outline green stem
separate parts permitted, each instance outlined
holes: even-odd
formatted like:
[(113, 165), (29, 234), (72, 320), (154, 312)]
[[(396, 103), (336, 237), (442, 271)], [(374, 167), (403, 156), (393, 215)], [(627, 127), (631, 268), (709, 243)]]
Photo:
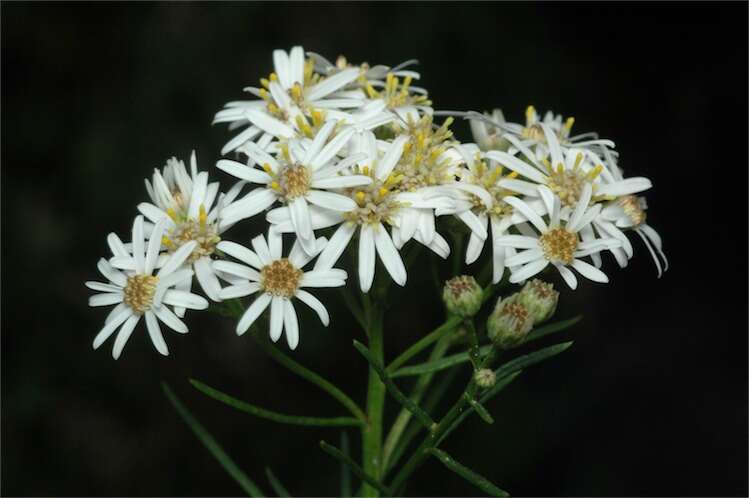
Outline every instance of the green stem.
[(461, 318), (457, 316), (451, 316), (441, 325), (433, 331), (412, 345), (402, 353), (387, 366), (386, 371), (388, 374), (392, 374), (402, 365), (414, 356), (433, 343), (441, 339), (447, 334), (453, 331), (461, 322)]
[[(364, 473), (379, 481), (380, 477), (380, 466), (382, 443), (382, 431), (384, 404), (386, 391), (385, 386), (375, 368), (370, 364), (367, 397), (367, 424), (362, 430), (362, 460)], [(364, 304), (367, 321), (367, 333), (369, 341), (369, 350), (374, 360), (383, 365), (384, 351), (383, 328), (383, 311), (378, 303), (374, 303), (365, 295)], [(362, 487), (362, 496), (369, 497), (379, 496), (380, 490), (366, 482)]]
[[(397, 494), (402, 494), (402, 488), (410, 475), (430, 454), (430, 450), (436, 446), (440, 440), (443, 433), (452, 426), (452, 422), (460, 416), (467, 407), (470, 407), (469, 400), (474, 399), (479, 388), (473, 375), (464, 392), (457, 401), (435, 427), (429, 433), (394, 478), (390, 488)], [(490, 365), (494, 359), (494, 348), (484, 359), (480, 367)]]
[[(392, 426), (385, 440), (383, 451), (383, 461), (382, 463), (383, 473), (387, 472), (389, 461), (403, 433), (412, 417), (412, 413), (404, 407), (400, 412)], [(426, 391), (435, 373), (428, 373), (419, 377), (411, 393), (410, 398), (414, 403), (418, 404)], [(440, 335), (440, 339), (430, 354), (429, 361), (433, 361), (442, 357), (448, 351), (451, 341), (451, 337)], [(394, 370), (403, 362), (396, 364), (400, 357), (391, 363), (387, 370), (394, 366)], [(455, 320), (459, 324), (459, 317), (453, 317), (447, 321)], [(439, 331), (448, 324), (447, 323), (435, 331)], [(404, 362), (409, 358), (405, 358)]]

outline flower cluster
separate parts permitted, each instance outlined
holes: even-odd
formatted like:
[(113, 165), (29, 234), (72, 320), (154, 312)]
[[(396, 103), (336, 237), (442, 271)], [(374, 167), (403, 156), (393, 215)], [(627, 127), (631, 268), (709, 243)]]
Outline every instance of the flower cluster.
[[(409, 69), (415, 60), (393, 67), (350, 63), (342, 56), (334, 63), (298, 47), (273, 52), (273, 70), (255, 86), (244, 88), (250, 99), (229, 102), (216, 115), (213, 123), (227, 123), (233, 133), (215, 167), (239, 180), (224, 193), (205, 171), (198, 171), (194, 152), (188, 167), (173, 157), (144, 184), (150, 201), (139, 204), (129, 245), (110, 233), (111, 258), (100, 260), (98, 268), (109, 283), (87, 282), (89, 288), (103, 293), (90, 298), (91, 306), (115, 305), (94, 341), (95, 349), (118, 329), (112, 356), (118, 357), (142, 315), (154, 346), (162, 355), (168, 352), (158, 321), (177, 332), (188, 332), (182, 319), (188, 309), (207, 309), (209, 300), (215, 302), (255, 295), (235, 328), (240, 335), (270, 306), (270, 338), (276, 342), (284, 332), (290, 349), (299, 343), (299, 327), (293, 300), (298, 299), (314, 310), (324, 325), (330, 323), (326, 307), (304, 288), (344, 286), (347, 272), (334, 268), (355, 237), (359, 288), (364, 294), (372, 288), (378, 258), (391, 280), (405, 286), (408, 272), (400, 251), (412, 239), (445, 259), (452, 248), (437, 228), (436, 218), (447, 216), (460, 220), (469, 232), (465, 263), (475, 263), (490, 238), (494, 284), (508, 274), (510, 283), (523, 283), (552, 264), (571, 288), (578, 286), (574, 271), (595, 282), (609, 281), (601, 269), (601, 252), (610, 252), (622, 268), (634, 254), (626, 232), (636, 232), (644, 241), (660, 272), (667, 264), (658, 234), (646, 222), (646, 205), (642, 193), (652, 186), (646, 177), (624, 178), (613, 143), (591, 134), (571, 136), (573, 120), (547, 113), (543, 119), (529, 106), (525, 124), (506, 122), (500, 110), (489, 114), (468, 113), (475, 143), (459, 142), (450, 129), (452, 116), (438, 123), (426, 90), (413, 84), (421, 75)], [(240, 221), (263, 215), (268, 231), (251, 239), (251, 248), (226, 239), (227, 232)], [(287, 256), (283, 255), (282, 238), (293, 233), (294, 245)], [(206, 299), (192, 292), (193, 275)], [(330, 228), (329, 240), (319, 232)]]

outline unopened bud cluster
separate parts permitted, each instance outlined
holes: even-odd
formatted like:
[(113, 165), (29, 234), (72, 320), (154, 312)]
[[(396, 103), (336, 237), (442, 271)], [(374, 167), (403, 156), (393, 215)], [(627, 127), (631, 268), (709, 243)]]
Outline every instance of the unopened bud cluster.
[(461, 275), (448, 280), (445, 284), (443, 291), (443, 300), (449, 312), (462, 317), (470, 317), (476, 314), (481, 307), (482, 301), (482, 289), (473, 276)]
[(557, 305), (559, 293), (554, 290), (552, 285), (539, 280), (535, 279), (526, 284), (522, 290), (504, 299), (500, 298), (488, 319), (487, 326), (487, 333), (490, 340), (500, 349), (507, 349), (517, 346), (523, 342), (535, 324), (542, 322), (553, 315)]

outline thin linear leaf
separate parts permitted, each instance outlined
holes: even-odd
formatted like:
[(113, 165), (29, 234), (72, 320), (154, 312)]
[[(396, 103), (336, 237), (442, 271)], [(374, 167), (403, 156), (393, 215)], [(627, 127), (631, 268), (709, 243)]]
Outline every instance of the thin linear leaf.
[[(470, 356), (468, 352), (463, 352), (441, 358), (437, 360), (401, 368), (395, 371), (391, 376), (393, 378), (425, 374), (442, 370), (470, 361)], [(486, 345), (479, 348), (480, 355), (484, 355), (493, 349), (493, 345)]]
[(359, 426), (363, 425), (361, 421), (352, 417), (333, 417), (327, 418), (289, 415), (280, 413), (265, 409), (237, 399), (229, 395), (215, 389), (195, 379), (190, 379), (190, 383), (198, 390), (210, 397), (240, 411), (262, 418), (274, 421), (280, 423), (296, 425), (325, 427), (336, 426)]
[(387, 374), (391, 374), (411, 358), (427, 347), (455, 329), (463, 319), (457, 316), (452, 316), (446, 320), (443, 324), (411, 346), (388, 365), (386, 369)]
[[(517, 371), (538, 363), (559, 354), (569, 348), (573, 344), (572, 340), (567, 342), (561, 343), (546, 347), (528, 354), (516, 358), (500, 366), (495, 372), (497, 380), (501, 379)], [(488, 392), (492, 392), (497, 387), (496, 385)]]
[(283, 353), (266, 339), (262, 339), (253, 334), (252, 336), (263, 350), (273, 359), (293, 372), (308, 381), (316, 385), (337, 400), (353, 414), (358, 419), (363, 422), (366, 422), (366, 416), (360, 407), (348, 396), (340, 389), (329, 381), (313, 371), (303, 366)]
[(407, 409), (427, 428), (430, 428), (436, 424), (427, 413), (423, 410), (412, 400), (403, 394), (400, 390), (386, 373), (382, 365), (373, 358), (368, 348), (358, 341), (354, 340), (353, 343), (355, 348), (361, 353), (374, 369), (384, 384), (386, 388), (393, 398)]
[(265, 467), (266, 475), (271, 486), (276, 494), (280, 497), (292, 497), (288, 491), (277, 478), (269, 467)]
[(386, 486), (364, 472), (362, 468), (357, 464), (347, 455), (342, 452), (338, 449), (324, 441), (320, 441), (320, 445), (321, 449), (341, 462), (349, 467), (354, 474), (361, 479), (377, 489), (385, 495), (391, 495), (390, 491)]
[(233, 461), (225, 452), (213, 437), (199, 422), (181, 402), (166, 383), (162, 381), (161, 385), (165, 395), (174, 407), (177, 412), (201, 442), (218, 461), (227, 472), (240, 486), (248, 496), (255, 497), (260, 497), (267, 496), (260, 489)]
[(470, 399), (469, 404), (477, 413), (483, 421), (489, 424), (493, 424), (494, 420), (493, 418), (486, 408), (484, 408), (482, 404), (474, 399)]
[[(495, 386), (492, 388), (491, 392), (487, 392), (479, 399), (478, 403), (485, 403), (511, 383), (514, 379), (522, 373), (522, 371), (517, 371), (496, 382)], [(467, 418), (474, 411), (474, 407), (470, 407), (458, 416), (452, 423), (448, 429), (446, 429), (437, 442), (436, 447)]]
[(564, 330), (576, 324), (582, 319), (582, 315), (579, 315), (570, 319), (560, 321), (544, 325), (533, 329), (528, 335), (524, 342), (533, 341), (550, 334)]
[(491, 496), (500, 497), (505, 497), (510, 495), (495, 485), (487, 479), (456, 461), (450, 455), (443, 451), (435, 448), (431, 448), (430, 453), (440, 460), (446, 467), (460, 476), (475, 486)]
[[(340, 488), (342, 497), (352, 497), (351, 480), (351, 472), (349, 467), (343, 462), (341, 462), (341, 484)], [(350, 458), (350, 452), (348, 435), (345, 431), (341, 431), (341, 451), (346, 458)]]

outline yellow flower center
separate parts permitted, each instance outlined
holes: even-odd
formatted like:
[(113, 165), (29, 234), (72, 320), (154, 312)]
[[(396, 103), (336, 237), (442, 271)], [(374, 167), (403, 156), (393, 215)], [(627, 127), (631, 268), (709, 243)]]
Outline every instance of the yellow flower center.
[(271, 184), (271, 187), (277, 190), (288, 200), (292, 200), (305, 194), (309, 191), (311, 184), (311, 175), (307, 167), (303, 165), (295, 164), (284, 167)]
[(445, 120), (441, 127), (434, 129), (431, 115), (425, 115), (418, 121), (409, 120), (408, 126), (404, 129), (397, 125), (394, 130), (396, 135), (405, 133), (409, 135), (409, 139), (404, 146), (403, 153), (393, 172), (400, 177), (398, 191), (413, 191), (421, 187), (439, 185), (451, 182), (454, 177), (448, 170), (451, 165), (451, 159), (443, 155), (453, 143), (453, 134), (448, 128), (453, 121), (452, 117)]
[(173, 253), (183, 245), (191, 241), (197, 241), (197, 246), (188, 258), (186, 263), (190, 264), (202, 257), (211, 255), (215, 252), (216, 246), (221, 240), (217, 232), (215, 224), (207, 222), (207, 214), (202, 204), (199, 209), (199, 215), (197, 221), (191, 218), (187, 218), (184, 214), (177, 214), (172, 210), (168, 210), (167, 212), (176, 225), (163, 236), (162, 242), (170, 253)]
[[(391, 190), (398, 185), (399, 179), (397, 175), (391, 174), (384, 182), (374, 178), (371, 184), (364, 186), (347, 189), (343, 191), (357, 203), (357, 208), (342, 215), (347, 221), (361, 225), (366, 224), (376, 224), (384, 221), (390, 223), (393, 215), (399, 208), (403, 207), (403, 203), (396, 201)], [(359, 174), (371, 176), (369, 168), (365, 166), (354, 170)]]
[(288, 259), (283, 258), (272, 262), (261, 269), (261, 274), (260, 285), (264, 292), (277, 296), (289, 298), (296, 294), (303, 272), (290, 263)]
[(141, 314), (150, 309), (159, 279), (157, 276), (141, 274), (137, 274), (128, 277), (126, 285), (124, 289), (124, 295), (123, 302), (137, 313)]
[(546, 259), (552, 262), (560, 262), (566, 264), (570, 264), (574, 259), (574, 253), (578, 246), (578, 235), (563, 228), (554, 228), (540, 236), (539, 241), (541, 248)]
[(630, 219), (635, 227), (644, 223), (646, 219), (646, 213), (641, 205), (638, 197), (631, 195), (619, 198), (617, 202), (621, 206), (625, 213)]

